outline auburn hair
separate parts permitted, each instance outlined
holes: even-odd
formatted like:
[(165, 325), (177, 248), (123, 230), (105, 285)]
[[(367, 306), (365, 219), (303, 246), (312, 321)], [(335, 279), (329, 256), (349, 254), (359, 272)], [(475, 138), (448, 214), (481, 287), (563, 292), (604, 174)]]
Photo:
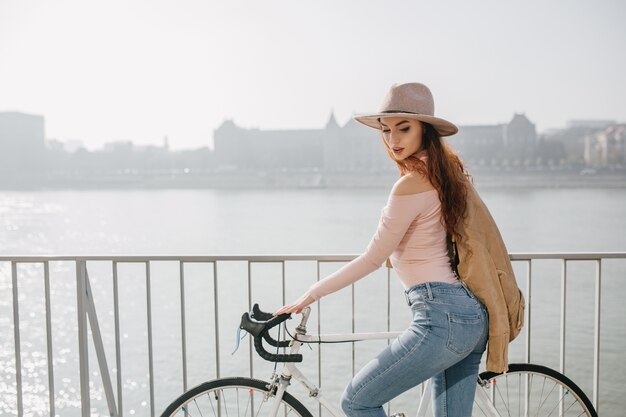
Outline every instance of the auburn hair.
[(427, 163), (417, 156), (419, 151), (403, 160), (396, 160), (393, 152), (381, 134), (381, 138), (390, 157), (397, 164), (401, 177), (410, 172), (416, 172), (426, 177), (438, 192), (439, 199), (442, 205), (442, 224), (446, 229), (449, 235), (461, 240), (459, 229), (464, 217), (467, 204), (466, 200), (468, 187), (468, 181), (473, 181), (471, 176), (466, 170), (462, 161), (459, 157), (442, 138), (431, 124), (420, 121), (423, 129), (422, 145), (420, 151), (425, 151), (427, 155)]

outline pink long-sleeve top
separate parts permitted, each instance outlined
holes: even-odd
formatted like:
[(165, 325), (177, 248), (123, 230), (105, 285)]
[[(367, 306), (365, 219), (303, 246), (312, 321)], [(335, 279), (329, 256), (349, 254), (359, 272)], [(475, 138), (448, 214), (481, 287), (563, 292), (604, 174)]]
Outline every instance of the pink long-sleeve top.
[(415, 194), (403, 195), (390, 194), (386, 206), (383, 207), (377, 229), (364, 253), (309, 288), (308, 293), (316, 300), (351, 284), (381, 267), (388, 257), (405, 289), (427, 281), (436, 281), (454, 283), (458, 281), (450, 266), (446, 241), (446, 231), (441, 222), (441, 205), (437, 191), (435, 189)]

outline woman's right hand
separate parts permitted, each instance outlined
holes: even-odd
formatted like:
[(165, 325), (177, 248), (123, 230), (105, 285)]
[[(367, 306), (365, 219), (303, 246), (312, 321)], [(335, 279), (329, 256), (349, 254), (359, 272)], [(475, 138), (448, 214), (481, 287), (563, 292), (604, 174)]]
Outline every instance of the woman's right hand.
[(311, 304), (315, 301), (308, 292), (304, 294), (293, 303), (285, 305), (277, 310), (277, 311), (272, 314), (275, 316), (282, 314), (291, 313), (296, 312), (294, 313), (299, 313), (307, 306)]

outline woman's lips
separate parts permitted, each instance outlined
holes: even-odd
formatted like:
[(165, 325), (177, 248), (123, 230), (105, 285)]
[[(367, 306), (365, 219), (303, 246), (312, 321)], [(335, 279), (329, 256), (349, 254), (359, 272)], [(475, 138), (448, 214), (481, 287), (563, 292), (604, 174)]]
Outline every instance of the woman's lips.
[(398, 153), (403, 152), (401, 151), (405, 148), (393, 148), (394, 153)]

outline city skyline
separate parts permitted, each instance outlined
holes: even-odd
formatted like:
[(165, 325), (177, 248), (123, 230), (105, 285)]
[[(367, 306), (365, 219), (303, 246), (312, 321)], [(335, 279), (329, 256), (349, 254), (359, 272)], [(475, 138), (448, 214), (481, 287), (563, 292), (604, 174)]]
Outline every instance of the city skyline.
[(113, 1), (97, 5), (68, 0), (58, 2), (3, 0), (0, 5), (0, 110), (45, 115), (47, 137), (61, 141), (81, 140), (87, 149), (100, 149), (107, 142), (130, 140), (139, 145), (160, 145), (166, 135), (172, 150), (212, 146), (213, 131), (229, 119), (246, 129), (279, 130), (317, 128), (324, 125), (332, 111), (340, 125), (345, 125), (352, 115), (376, 110), (387, 88), (394, 82), (422, 81), (430, 87), (435, 97), (435, 113), (459, 125), (504, 124), (514, 113), (524, 113), (536, 123), (538, 132), (565, 127), (569, 119), (611, 119), (618, 123), (626, 121), (626, 83), (621, 75), (626, 72), (626, 56), (622, 51), (626, 30), (621, 21), (626, 4), (607, 0), (591, 3), (582, 1), (530, 2), (511, 4), (493, 1), (431, 3), (400, 0), (392, 10), (384, 1), (319, 2), (303, 5), (284, 1), (254, 2), (139, 1), (131, 2)]
[[(96, 151), (105, 150), (117, 144), (124, 143), (132, 143), (135, 148), (150, 147), (162, 147), (174, 151), (187, 151), (207, 147), (211, 150), (215, 148), (205, 144), (200, 144), (196, 147), (182, 148), (177, 148), (170, 146), (170, 138), (166, 135), (162, 136), (158, 142), (158, 140), (148, 143), (139, 143), (135, 141), (130, 137), (122, 136), (118, 139), (106, 140), (99, 145), (90, 147), (86, 146), (84, 140), (76, 139), (67, 139), (52, 137), (44, 132), (44, 139), (46, 143), (56, 142), (62, 144), (67, 150), (72, 151), (82, 147), (89, 151)], [(337, 122), (335, 113), (330, 113), (329, 118), (319, 126), (297, 127), (289, 128), (267, 129), (256, 127), (247, 127), (243, 126), (233, 119), (223, 119), (219, 125), (213, 130), (211, 137), (214, 146), (214, 133), (218, 130), (225, 124), (231, 123), (238, 128), (245, 130), (253, 131), (280, 132), (314, 130), (325, 129), (331, 119), (335, 121), (340, 128), (344, 128), (349, 124), (353, 122), (351, 117), (344, 123)], [(582, 118), (567, 120), (563, 126), (553, 128), (549, 128), (543, 131), (537, 129), (537, 136), (544, 136), (566, 130), (573, 126), (577, 126), (598, 127), (613, 124), (620, 124), (619, 120)], [(508, 121), (476, 124), (458, 124), (458, 128), (491, 127), (505, 125), (518, 115), (527, 116), (524, 112), (512, 114)], [(45, 126), (47, 124), (45, 115), (39, 115), (26, 112), (16, 111), (10, 111), (6, 112), (0, 111), (0, 114), (16, 113), (25, 115), (43, 117)], [(363, 136), (375, 135), (375, 132), (367, 128), (363, 128)], [(462, 132), (447, 139), (451, 139), (457, 136), (462, 136)]]

